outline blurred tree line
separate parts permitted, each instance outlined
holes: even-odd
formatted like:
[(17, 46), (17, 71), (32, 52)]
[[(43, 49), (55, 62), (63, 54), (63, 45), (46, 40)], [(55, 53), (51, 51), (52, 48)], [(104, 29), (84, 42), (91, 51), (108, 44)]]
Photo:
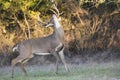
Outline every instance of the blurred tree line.
[(59, 11), (65, 13), (61, 16), (62, 18), (61, 23), (63, 26), (65, 33), (66, 46), (66, 50), (65, 50), (68, 55), (81, 54), (86, 54), (95, 53), (99, 51), (103, 51), (107, 49), (112, 50), (119, 51), (120, 49), (120, 35), (119, 37), (120, 31), (120, 0), (0, 0), (0, 54), (2, 54), (6, 55), (10, 54), (12, 46), (17, 43), (23, 40), (31, 38), (42, 37), (52, 33), (53, 29), (51, 28), (47, 29), (43, 27), (42, 27), (37, 23), (38, 17), (39, 17), (41, 21), (45, 22), (49, 21), (50, 18), (53, 13), (49, 10), (52, 8), (53, 4), (57, 4)]

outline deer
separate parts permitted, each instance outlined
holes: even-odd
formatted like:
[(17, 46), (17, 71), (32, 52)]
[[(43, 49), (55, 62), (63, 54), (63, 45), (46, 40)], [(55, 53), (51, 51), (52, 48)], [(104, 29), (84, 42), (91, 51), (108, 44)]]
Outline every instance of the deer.
[(24, 40), (15, 45), (12, 49), (14, 53), (15, 51), (19, 52), (19, 54), (16, 58), (12, 59), (11, 64), (11, 78), (15, 77), (14, 76), (14, 68), (17, 63), (20, 63), (20, 67), (21, 67), (22, 71), (26, 77), (27, 75), (27, 73), (24, 67), (24, 63), (25, 63), (30, 59), (34, 57), (34, 55), (53, 55), (56, 59), (56, 63), (55, 67), (56, 65), (55, 72), (57, 75), (58, 71), (58, 65), (59, 61), (63, 61), (61, 62), (63, 63), (66, 70), (66, 71), (70, 72), (70, 70), (67, 63), (66, 62), (64, 53), (65, 45), (64, 35), (64, 31), (61, 24), (60, 23), (60, 17), (59, 17), (60, 15), (59, 10), (57, 8), (56, 6), (54, 10), (50, 10), (54, 13), (53, 14), (49, 22), (48, 23), (44, 23), (38, 20), (38, 22), (40, 25), (44, 25), (46, 28), (51, 27), (53, 27), (53, 33), (45, 37), (41, 37), (35, 38)]

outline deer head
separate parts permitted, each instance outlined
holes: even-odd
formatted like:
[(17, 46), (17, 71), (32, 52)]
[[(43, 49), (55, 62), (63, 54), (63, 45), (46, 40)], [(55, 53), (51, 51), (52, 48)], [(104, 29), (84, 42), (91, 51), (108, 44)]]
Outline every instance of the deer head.
[(41, 26), (45, 26), (47, 28), (51, 26), (55, 25), (55, 23), (59, 22), (61, 20), (60, 15), (64, 14), (63, 13), (59, 13), (59, 11), (55, 5), (52, 7), (54, 8), (49, 10), (53, 12), (53, 14), (49, 22), (45, 23), (47, 22), (41, 22), (38, 16), (38, 22)]

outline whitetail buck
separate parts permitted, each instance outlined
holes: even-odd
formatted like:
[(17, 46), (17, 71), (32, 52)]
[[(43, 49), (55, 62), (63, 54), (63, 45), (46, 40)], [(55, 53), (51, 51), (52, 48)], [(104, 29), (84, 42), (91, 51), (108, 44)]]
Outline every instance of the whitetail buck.
[[(19, 56), (18, 56), (14, 59), (12, 61), (11, 66), (12, 70), (12, 74), (11, 76), (13, 79), (14, 71), (14, 66), (18, 63), (20, 63), (21, 68), (25, 75), (27, 75), (27, 73), (24, 67), (24, 63), (30, 59), (30, 58), (34, 57), (34, 54), (39, 55), (47, 55), (51, 54), (55, 56), (56, 60), (56, 74), (58, 71), (58, 63), (60, 59), (61, 59), (64, 65), (66, 70), (69, 71), (69, 69), (65, 60), (63, 51), (64, 49), (64, 31), (60, 23), (59, 24), (59, 20), (58, 16), (60, 15), (55, 15), (59, 13), (58, 10), (56, 10), (58, 13), (55, 13), (55, 11), (52, 11), (56, 14), (53, 14), (49, 22), (48, 23), (47, 25), (46, 23), (46, 27), (52, 26), (54, 30), (53, 34), (50, 35), (46, 37), (38, 38), (31, 39), (25, 40), (17, 44), (15, 44), (17, 45), (13, 47), (13, 51), (17, 51), (19, 52)], [(39, 23), (41, 24), (40, 20)]]

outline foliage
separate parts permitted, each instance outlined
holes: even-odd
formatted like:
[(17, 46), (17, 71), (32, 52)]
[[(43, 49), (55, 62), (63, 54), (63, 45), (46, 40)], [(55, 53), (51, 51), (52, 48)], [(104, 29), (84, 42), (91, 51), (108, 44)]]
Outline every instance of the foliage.
[(119, 20), (120, 22), (120, 1), (118, 0), (52, 0), (4, 0), (0, 0), (0, 39), (0, 44), (3, 44), (0, 48), (0, 53), (5, 53), (9, 54), (11, 50), (11, 49), (14, 44), (26, 39), (32, 38), (45, 36), (52, 33), (53, 30), (51, 28), (47, 29), (43, 28), (44, 27), (39, 27), (37, 20), (38, 16), (43, 21), (47, 22), (52, 14), (54, 14), (49, 10), (52, 8), (53, 4), (57, 4), (58, 9), (62, 12), (63, 12), (61, 24), (63, 25), (65, 32), (66, 47), (66, 51), (70, 53), (68, 54), (76, 53), (80, 54), (81, 53), (88, 53), (86, 52), (90, 53), (89, 51), (99, 51), (106, 49), (112, 49), (116, 46), (119, 50), (119, 42), (120, 38), (118, 34), (120, 33)]

